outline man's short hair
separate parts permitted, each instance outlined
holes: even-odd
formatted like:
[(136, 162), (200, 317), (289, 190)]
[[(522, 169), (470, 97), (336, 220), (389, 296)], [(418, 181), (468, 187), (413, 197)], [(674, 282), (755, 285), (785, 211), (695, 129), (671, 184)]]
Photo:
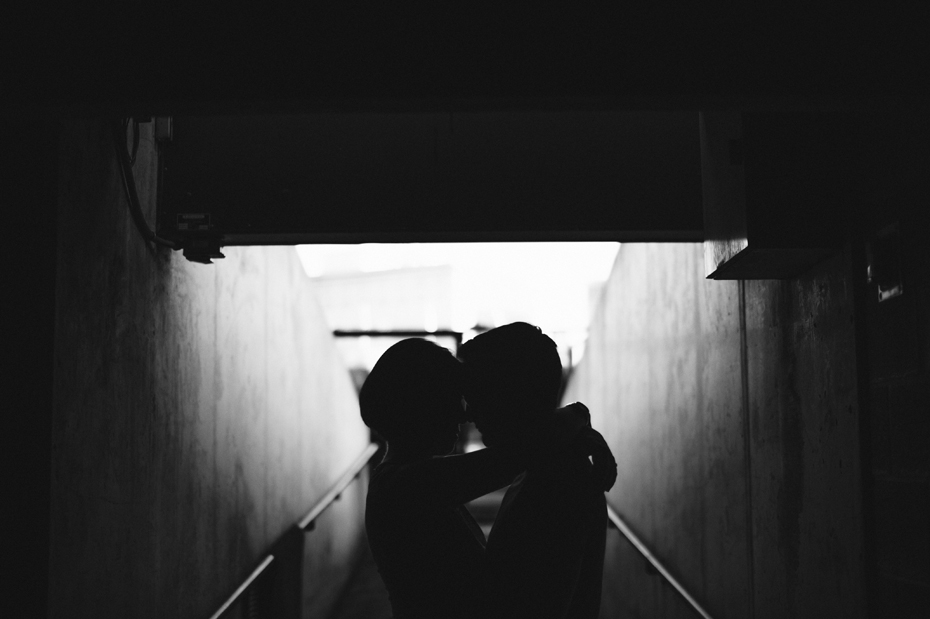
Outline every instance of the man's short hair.
[(359, 393), (360, 412), (364, 423), (389, 441), (401, 438), (415, 438), (452, 399), (461, 396), (463, 392), (462, 365), (449, 350), (428, 340), (417, 338), (409, 338), (394, 344), (379, 358), (366, 379)]
[(555, 342), (543, 333), (539, 327), (523, 322), (514, 322), (480, 334), (462, 345), (459, 350), (459, 356), (464, 362), (468, 381), (479, 385), (483, 395), (498, 405), (510, 410), (524, 410), (534, 413), (551, 410), (558, 405), (562, 379), (562, 364)]

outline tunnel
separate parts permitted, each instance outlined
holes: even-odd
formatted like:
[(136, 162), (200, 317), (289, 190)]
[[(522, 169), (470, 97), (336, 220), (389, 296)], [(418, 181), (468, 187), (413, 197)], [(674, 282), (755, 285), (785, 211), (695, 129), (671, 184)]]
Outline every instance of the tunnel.
[[(748, 266), (731, 278), (707, 259), (719, 248), (716, 240), (624, 239), (593, 315), (585, 355), (565, 386), (564, 400), (585, 402), (617, 457), (620, 477), (606, 499), (623, 524), (608, 536), (601, 617), (690, 617), (867, 616), (868, 603), (909, 609), (924, 590), (896, 573), (919, 579), (926, 489), (914, 476), (923, 458), (926, 331), (927, 253), (916, 248), (921, 222), (906, 211), (851, 210), (857, 220), (828, 252), (783, 255), (774, 250), (758, 252), (759, 276)], [(364, 501), (371, 436), (358, 415), (355, 386), (290, 242), (233, 243), (210, 265), (144, 241), (133, 222), (108, 122), (87, 119), (64, 125), (61, 152), (51, 476), (49, 614), (209, 617), (241, 590), (221, 616), (339, 616), (363, 597), (365, 572)], [(916, 164), (901, 157), (874, 169), (870, 182), (872, 200), (903, 201), (920, 195)], [(158, 192), (154, 123), (142, 124), (133, 178), (142, 209), (152, 218)], [(904, 292), (882, 300), (882, 284), (866, 276), (873, 263), (904, 282)], [(685, 593), (677, 590), (634, 543), (634, 538)], [(874, 262), (880, 247), (897, 257), (894, 264)], [(796, 271), (778, 279), (763, 270), (771, 265)], [(696, 150), (700, 140), (697, 114), (691, 125)], [(828, 224), (846, 226), (829, 211)], [(771, 182), (762, 174), (745, 183)]]
[[(224, 41), (221, 28), (192, 26), (186, 45), (162, 41), (167, 14), (119, 30), (82, 22), (83, 56), (67, 46), (74, 24), (58, 15), (30, 45), (41, 69), (19, 74), (6, 134), (17, 161), (6, 170), (11, 321), (6, 467), (12, 476), (9, 561), (23, 582), (11, 597), (39, 617), (308, 617), (391, 616), (365, 550), (364, 498), (376, 448), (358, 413), (356, 386), (293, 247), (298, 243), (620, 241), (621, 245), (588, 327), (584, 357), (566, 380), (563, 402), (582, 401), (618, 459), (618, 482), (605, 498), (613, 516), (607, 538), (600, 617), (923, 617), (930, 606), (930, 462), (927, 457), (930, 335), (927, 182), (930, 135), (918, 64), (905, 35), (876, 44), (745, 29), (731, 18), (691, 15), (707, 31), (728, 27), (730, 37), (683, 40), (688, 14), (652, 31), (578, 25), (546, 12), (551, 34), (517, 47), (504, 35), (482, 49), (458, 37), (429, 39), (429, 53), (377, 37), (381, 25), (369, 22), (364, 46), (327, 31), (308, 37), (270, 35), (263, 21)], [(303, 150), (301, 134), (341, 126), (345, 159)], [(313, 218), (293, 204), (308, 195), (332, 207)], [(323, 162), (293, 186), (303, 156)], [(489, 527), (494, 500), (471, 506)], [(518, 201), (562, 206), (555, 218)], [(311, 39), (337, 51), (289, 49)], [(437, 200), (449, 208), (445, 216), (423, 217)], [(910, 32), (918, 21), (901, 20), (886, 32)], [(408, 219), (397, 225), (379, 217), (388, 210)], [(844, 16), (849, 32), (875, 32)], [(417, 40), (417, 19), (398, 30)], [(357, 123), (320, 123), (326, 117), (354, 117)]]

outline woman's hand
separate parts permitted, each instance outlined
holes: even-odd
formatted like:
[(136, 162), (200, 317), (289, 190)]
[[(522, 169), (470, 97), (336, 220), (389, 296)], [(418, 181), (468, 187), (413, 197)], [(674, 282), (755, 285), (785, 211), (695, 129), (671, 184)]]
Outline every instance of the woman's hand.
[(615, 483), (617, 476), (617, 466), (616, 461), (610, 449), (603, 436), (598, 431), (588, 428), (581, 431), (579, 435), (574, 439), (574, 450), (590, 457), (593, 465), (592, 474), (595, 480), (605, 492), (609, 491)]
[(582, 402), (575, 402), (566, 406), (556, 409), (553, 415), (553, 419), (552, 430), (555, 436), (571, 436), (586, 428), (591, 428), (589, 409)]
[(573, 439), (580, 434), (583, 429), (590, 428), (590, 414), (586, 406), (579, 401), (557, 409), (528, 425), (525, 431), (516, 436), (517, 441), (513, 445), (530, 461), (545, 460), (553, 454), (571, 449), (573, 445)]
[(591, 427), (589, 410), (583, 403), (576, 402), (555, 410), (552, 418), (552, 422), (548, 429), (548, 445), (557, 450), (568, 442), (571, 450), (578, 454), (591, 457), (593, 468), (592, 473), (597, 483), (605, 492), (611, 489), (617, 479), (617, 463), (609, 447), (602, 435)]

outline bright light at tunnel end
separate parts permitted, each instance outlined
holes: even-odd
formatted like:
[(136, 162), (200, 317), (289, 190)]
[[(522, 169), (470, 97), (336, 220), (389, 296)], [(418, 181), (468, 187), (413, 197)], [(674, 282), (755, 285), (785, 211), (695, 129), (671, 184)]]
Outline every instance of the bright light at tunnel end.
[(534, 323), (558, 343), (563, 353), (570, 347), (572, 366), (580, 360), (598, 288), (608, 277), (621, 244), (613, 242), (504, 242), (500, 243), (428, 243), (337, 245), (303, 245), (295, 247), (307, 276), (317, 282), (325, 314), (333, 329), (398, 329), (419, 330), (430, 333), (447, 329), (462, 333), (465, 342), (476, 334), (475, 327), (489, 328), (517, 321)]

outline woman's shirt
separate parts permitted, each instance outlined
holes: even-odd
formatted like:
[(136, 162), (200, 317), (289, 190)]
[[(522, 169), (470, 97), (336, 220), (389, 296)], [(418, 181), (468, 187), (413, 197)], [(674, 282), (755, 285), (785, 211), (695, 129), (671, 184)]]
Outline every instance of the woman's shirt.
[(487, 449), (467, 455), (431, 458), (409, 463), (383, 462), (375, 470), (370, 480), (366, 506), (366, 530), (371, 551), (389, 594), (395, 619), (450, 619), (462, 617), (475, 617), (480, 593), (477, 588), (483, 567), (485, 536), (463, 503), (507, 485), (521, 468), (514, 458), (496, 450)]

